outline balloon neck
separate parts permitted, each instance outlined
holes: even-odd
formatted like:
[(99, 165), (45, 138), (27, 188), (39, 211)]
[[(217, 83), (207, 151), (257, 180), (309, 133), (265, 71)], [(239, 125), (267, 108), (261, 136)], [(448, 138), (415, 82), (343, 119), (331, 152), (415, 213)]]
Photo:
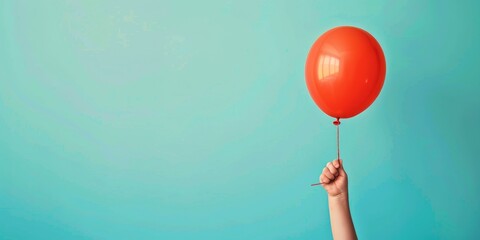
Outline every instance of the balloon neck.
[(333, 123), (336, 127), (337, 126), (341, 124), (341, 123), (339, 119), (341, 118), (336, 118), (335, 122), (334, 120)]

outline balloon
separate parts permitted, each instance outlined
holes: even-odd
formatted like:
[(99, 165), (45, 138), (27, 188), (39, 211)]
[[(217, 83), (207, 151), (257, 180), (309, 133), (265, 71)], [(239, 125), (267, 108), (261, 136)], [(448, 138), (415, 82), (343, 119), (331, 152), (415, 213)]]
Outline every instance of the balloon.
[(349, 118), (355, 116), (365, 110), (372, 104), (379, 94), (383, 85), (386, 72), (385, 58), (381, 47), (374, 37), (364, 30), (355, 27), (345, 26), (334, 28), (326, 32), (316, 40), (311, 48), (306, 61), (305, 74), (307, 86), (310, 94), (317, 106), (328, 115), (337, 118)]

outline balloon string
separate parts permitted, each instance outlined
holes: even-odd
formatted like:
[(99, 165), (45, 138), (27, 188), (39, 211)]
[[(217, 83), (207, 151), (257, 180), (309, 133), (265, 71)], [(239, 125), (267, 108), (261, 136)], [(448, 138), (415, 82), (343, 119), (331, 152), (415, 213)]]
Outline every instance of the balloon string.
[(340, 122), (338, 117), (333, 123), (336, 127), (336, 131), (337, 143), (337, 159), (340, 159), (340, 135), (339, 128)]
[[(339, 118), (335, 118), (337, 119), (332, 123), (336, 126), (337, 145), (337, 159), (340, 159), (340, 137), (339, 128), (340, 122)], [(315, 186), (322, 185), (325, 183), (319, 182), (317, 183), (311, 184), (311, 186)]]

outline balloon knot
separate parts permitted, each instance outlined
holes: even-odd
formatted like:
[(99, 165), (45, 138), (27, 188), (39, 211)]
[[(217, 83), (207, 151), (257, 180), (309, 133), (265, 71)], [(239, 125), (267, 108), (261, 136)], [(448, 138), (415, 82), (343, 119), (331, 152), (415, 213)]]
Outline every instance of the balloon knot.
[(339, 119), (338, 117), (333, 123), (336, 127), (337, 126), (341, 124), (340, 120)]

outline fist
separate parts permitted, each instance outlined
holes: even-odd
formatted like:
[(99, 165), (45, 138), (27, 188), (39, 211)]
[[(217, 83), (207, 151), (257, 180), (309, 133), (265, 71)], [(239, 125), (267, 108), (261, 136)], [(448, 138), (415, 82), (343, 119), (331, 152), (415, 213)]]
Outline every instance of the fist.
[(343, 167), (343, 161), (338, 159), (327, 163), (325, 168), (324, 168), (322, 173), (319, 178), (319, 182), (322, 183), (323, 188), (327, 191), (328, 195), (334, 197), (344, 194), (348, 194), (348, 182), (347, 175)]

